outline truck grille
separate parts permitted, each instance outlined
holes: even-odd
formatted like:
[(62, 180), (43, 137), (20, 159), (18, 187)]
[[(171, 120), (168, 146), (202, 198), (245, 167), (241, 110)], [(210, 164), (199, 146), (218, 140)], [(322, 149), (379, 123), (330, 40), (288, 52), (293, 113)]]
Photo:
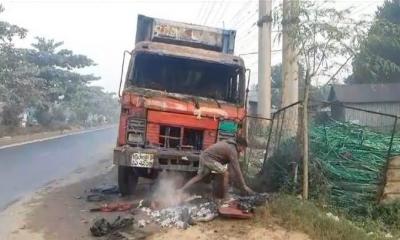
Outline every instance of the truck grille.
[(177, 127), (165, 125), (161, 125), (160, 127), (159, 142), (160, 146), (167, 148), (172, 148), (184, 150), (201, 150), (203, 146), (203, 139), (204, 131), (202, 130), (188, 128), (182, 127)]

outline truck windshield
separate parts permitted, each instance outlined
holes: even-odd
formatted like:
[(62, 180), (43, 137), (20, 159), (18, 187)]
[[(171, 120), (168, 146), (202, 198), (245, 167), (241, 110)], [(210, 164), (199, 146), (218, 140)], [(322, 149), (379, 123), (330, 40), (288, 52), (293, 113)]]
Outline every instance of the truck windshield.
[(242, 96), (240, 76), (240, 68), (226, 65), (206, 62), (174, 57), (164, 56), (149, 54), (138, 54), (134, 61), (133, 71), (129, 75), (129, 82), (133, 85), (139, 87), (176, 93), (205, 97), (237, 103), (241, 100)]

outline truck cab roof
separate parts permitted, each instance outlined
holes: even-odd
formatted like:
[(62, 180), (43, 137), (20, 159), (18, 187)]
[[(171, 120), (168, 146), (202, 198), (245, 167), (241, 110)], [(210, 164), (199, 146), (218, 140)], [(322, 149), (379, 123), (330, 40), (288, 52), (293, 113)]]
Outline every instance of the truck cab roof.
[(191, 47), (158, 42), (143, 41), (137, 43), (135, 48), (132, 52), (132, 55), (143, 53), (160, 55), (176, 57), (202, 61), (213, 63), (219, 63), (219, 64), (236, 66), (244, 69), (244, 61), (239, 57), (229, 54), (208, 50)]

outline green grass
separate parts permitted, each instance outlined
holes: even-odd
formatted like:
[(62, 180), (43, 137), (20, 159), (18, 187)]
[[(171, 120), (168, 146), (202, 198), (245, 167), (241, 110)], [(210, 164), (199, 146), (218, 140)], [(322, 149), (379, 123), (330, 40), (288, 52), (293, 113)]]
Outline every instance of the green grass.
[(328, 216), (330, 211), (322, 207), (317, 206), (313, 201), (304, 201), (288, 195), (279, 195), (267, 205), (267, 210), (268, 214), (277, 219), (280, 225), (281, 225), (289, 230), (296, 230), (301, 231), (309, 235), (312, 239), (323, 240), (355, 240), (359, 239), (366, 240), (385, 239), (384, 234), (379, 228), (379, 224), (375, 222), (363, 222), (363, 224), (347, 220), (344, 216), (339, 216), (338, 220), (334, 219), (336, 214), (333, 211), (332, 216)]

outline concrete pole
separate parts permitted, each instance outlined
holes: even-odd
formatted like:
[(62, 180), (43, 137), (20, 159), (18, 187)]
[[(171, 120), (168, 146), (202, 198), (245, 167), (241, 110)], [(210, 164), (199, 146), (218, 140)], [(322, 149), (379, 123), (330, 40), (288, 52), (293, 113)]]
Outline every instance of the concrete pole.
[(257, 23), (259, 28), (258, 37), (259, 35), (258, 44), (258, 110), (258, 116), (270, 118), (271, 116), (271, 23), (272, 17), (271, 19), (272, 0), (259, 0), (259, 19)]
[[(282, 103), (281, 107), (287, 106), (298, 101), (299, 99), (298, 59), (294, 44), (294, 41), (292, 33), (296, 30), (296, 22), (293, 20), (296, 19), (298, 15), (298, 9), (299, 5), (298, 0), (283, 0), (283, 10), (282, 43), (282, 65), (283, 69), (282, 74)], [(288, 136), (294, 136), (297, 134), (298, 126), (298, 107), (290, 108), (290, 111), (286, 112), (286, 117), (285, 127), (288, 131)]]

